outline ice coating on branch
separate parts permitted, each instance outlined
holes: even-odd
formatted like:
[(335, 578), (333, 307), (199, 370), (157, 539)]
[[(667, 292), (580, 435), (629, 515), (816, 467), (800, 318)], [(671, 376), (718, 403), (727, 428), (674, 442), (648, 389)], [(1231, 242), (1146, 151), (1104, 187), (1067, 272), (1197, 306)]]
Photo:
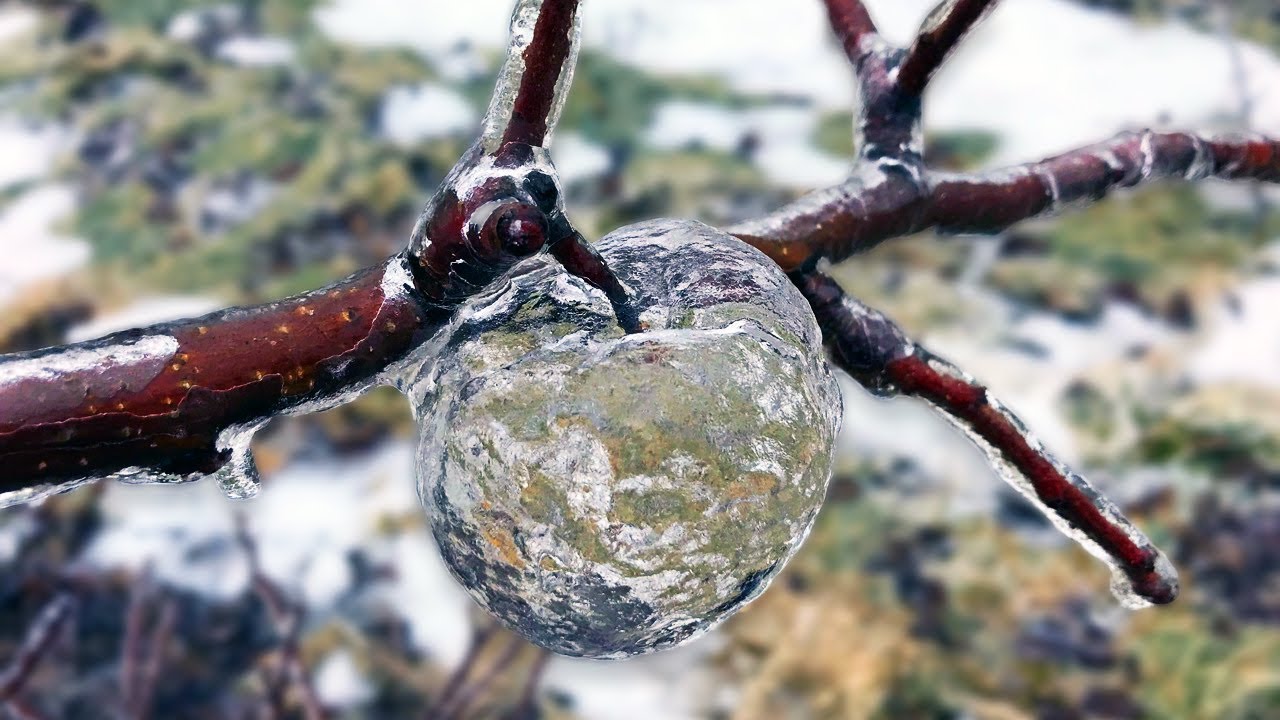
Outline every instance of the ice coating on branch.
[[(86, 397), (108, 397), (117, 392), (121, 386), (137, 387), (145, 385), (163, 372), (169, 360), (179, 348), (178, 342), (173, 336), (156, 334), (143, 336), (119, 345), (105, 352), (88, 345), (59, 352), (39, 352), (0, 364), (0, 403), (8, 407), (27, 405), (32, 409), (79, 403)], [(47, 380), (58, 377), (72, 377), (75, 381), (52, 387)]]
[[(1150, 607), (1153, 603), (1136, 591), (1122, 563), (1106, 551), (1095, 541), (1046, 504), (1037, 494), (1029, 479), (973, 427), (944, 408), (935, 406), (936, 410), (961, 430), (983, 451), (991, 465), (1002, 479), (1053, 523), (1055, 527), (1109, 567), (1111, 574), (1110, 590), (1121, 605), (1131, 609)], [(1062, 477), (1086, 496), (1091, 504), (1104, 516), (1109, 524), (1119, 529), (1136, 545), (1150, 550), (1155, 556), (1154, 573), (1176, 594), (1178, 586), (1177, 572), (1172, 563), (1156, 549), (1143, 533), (1126, 518), (1115, 504), (1096, 490), (1088, 481), (1047, 450), (1020, 419), (988, 392), (985, 401), (1005, 419), (1037, 454), (1048, 461)], [(935, 370), (961, 379), (970, 384), (976, 384), (973, 378), (949, 363), (930, 356), (929, 363)]]
[(753, 248), (697, 222), (658, 221), (620, 229), (597, 246), (619, 277), (637, 292), (636, 303), (651, 331), (624, 336), (604, 295), (546, 260), (533, 261), (505, 287), (467, 305), (445, 332), (438, 362), (426, 368), (410, 389), (420, 421), (419, 491), (444, 558), (457, 578), (480, 604), (533, 642), (567, 655), (621, 658), (673, 646), (708, 629), (761, 593), (806, 536), (825, 496), (841, 409), (839, 393), (822, 352), (819, 331), (807, 304), (779, 268)]
[[(497, 150), (511, 120), (517, 98), (527, 69), (525, 53), (534, 39), (534, 30), (546, 0), (519, 0), (513, 12), (507, 56), (496, 82), (490, 105), (483, 121), (481, 144), (486, 154), (491, 154)], [(547, 118), (547, 136), (542, 145), (546, 146), (561, 114), (570, 87), (578, 53), (581, 43), (581, 26), (580, 13), (575, 12), (570, 34), (572, 47), (567, 60), (560, 69), (555, 89), (555, 98)]]

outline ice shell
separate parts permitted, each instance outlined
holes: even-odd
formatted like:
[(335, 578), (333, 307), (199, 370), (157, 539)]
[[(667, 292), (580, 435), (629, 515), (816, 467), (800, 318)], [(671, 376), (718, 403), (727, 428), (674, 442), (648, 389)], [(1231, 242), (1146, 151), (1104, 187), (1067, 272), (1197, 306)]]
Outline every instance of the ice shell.
[(447, 332), (440, 357), (413, 384), (421, 430), (418, 465), (419, 491), (441, 550), (453, 574), (482, 606), (533, 642), (566, 655), (617, 658), (672, 647), (706, 630), (761, 593), (806, 536), (825, 495), (841, 413), (840, 394), (823, 354), (820, 332), (806, 303), (775, 264), (738, 240), (698, 223), (661, 220), (623, 228), (598, 244), (619, 277), (635, 290), (648, 333), (623, 336), (604, 297), (549, 261), (533, 261), (503, 289), (464, 308)]

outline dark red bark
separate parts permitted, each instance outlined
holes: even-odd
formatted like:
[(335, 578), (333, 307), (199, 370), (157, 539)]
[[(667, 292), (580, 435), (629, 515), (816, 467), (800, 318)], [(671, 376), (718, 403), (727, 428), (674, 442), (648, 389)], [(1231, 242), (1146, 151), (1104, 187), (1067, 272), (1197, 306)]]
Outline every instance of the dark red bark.
[(126, 332), (87, 343), (0, 358), (0, 493), (70, 483), (129, 470), (181, 476), (214, 472), (230, 460), (230, 436), (286, 412), (318, 410), (348, 400), (422, 345), (463, 301), (484, 290), (522, 259), (553, 246), (567, 268), (607, 292), (625, 329), (637, 330), (624, 288), (565, 217), (559, 184), (544, 149), (576, 48), (578, 0), (546, 0), (541, 6), (528, 45), (507, 64), (521, 73), (511, 116), (496, 148), (477, 143), (460, 161), (419, 221), (406, 253), (326, 289), (259, 307), (227, 310), (201, 318)]
[(578, 0), (545, 0), (534, 31), (534, 38), (523, 54), (525, 69), (515, 100), (512, 117), (503, 137), (503, 142), (516, 142), (537, 146), (545, 145), (550, 129), (549, 122), (554, 111), (557, 86), (564, 73), (569, 71), (574, 47), (575, 18), (579, 4)]
[(1109, 503), (1077, 479), (1073, 480), (1056, 460), (1029, 435), (1012, 413), (990, 397), (989, 391), (909, 339), (892, 321), (845, 294), (834, 280), (817, 272), (793, 276), (814, 310), (834, 362), (867, 388), (883, 395), (905, 395), (923, 399), (967, 429), (1025, 478), (1037, 500), (1060, 519), (1092, 540), (1123, 570), (1136, 594), (1154, 604), (1173, 602), (1178, 590), (1176, 578), (1160, 571), (1168, 565), (1161, 555), (1128, 521), (1108, 510)]
[(933, 75), (965, 36), (995, 7), (999, 0), (944, 0), (926, 19), (917, 38), (899, 68), (898, 83), (904, 92), (914, 95), (922, 94)]
[(1145, 132), (1126, 133), (1106, 142), (1072, 151), (1046, 160), (987, 173), (966, 175), (939, 175), (931, 178), (929, 213), (925, 223), (944, 232), (997, 233), (1020, 221), (1084, 201), (1098, 201), (1114, 190), (1160, 180), (1198, 180), (1211, 177), (1280, 182), (1280, 142), (1261, 138), (1227, 138), (1205, 139), (1186, 133)]
[(917, 176), (905, 165), (890, 162), (859, 173), (841, 186), (815, 192), (762, 218), (727, 229), (767, 254), (789, 272), (812, 266), (823, 258), (838, 262), (891, 238), (935, 228), (946, 233), (998, 233), (1021, 221), (1053, 212), (1083, 201), (1097, 201), (1116, 189), (1161, 180), (1196, 180), (1211, 177), (1280, 182), (1280, 142), (1264, 138), (1202, 138), (1186, 133), (1130, 132), (1104, 143), (1076, 150), (1042, 161), (984, 173), (964, 174), (927, 172)]
[(876, 27), (862, 0), (823, 0), (828, 12), (830, 23), (850, 61), (857, 65), (865, 54), (863, 43), (864, 39), (877, 33)]
[(613, 308), (621, 328), (628, 333), (636, 333), (642, 330), (639, 319), (630, 301), (630, 294), (621, 281), (617, 278), (596, 249), (580, 235), (576, 234), (552, 247), (552, 254), (570, 274), (582, 278), (605, 293)]
[(891, 362), (885, 369), (886, 379), (902, 393), (926, 400), (963, 423), (1004, 457), (1030, 484), (1039, 501), (1098, 545), (1123, 568), (1137, 594), (1155, 604), (1166, 604), (1176, 599), (1178, 587), (1155, 569), (1160, 553), (1148, 541), (1134, 539), (1127, 528), (1118, 525), (1099, 508), (1096, 500), (1073, 483), (1038, 445), (1032, 445), (1025, 434), (1006, 413), (991, 403), (985, 387), (937, 370), (926, 351)]
[(213, 472), (228, 460), (229, 453), (218, 445), (219, 435), (230, 428), (253, 425), (306, 404), (340, 397), (369, 385), (387, 366), (405, 357), (447, 319), (447, 314), (417, 301), (403, 257), (397, 257), (331, 287), (264, 306), (221, 311), (205, 317), (125, 332), (87, 343), (0, 357), (0, 492), (103, 475), (133, 468), (180, 475)]

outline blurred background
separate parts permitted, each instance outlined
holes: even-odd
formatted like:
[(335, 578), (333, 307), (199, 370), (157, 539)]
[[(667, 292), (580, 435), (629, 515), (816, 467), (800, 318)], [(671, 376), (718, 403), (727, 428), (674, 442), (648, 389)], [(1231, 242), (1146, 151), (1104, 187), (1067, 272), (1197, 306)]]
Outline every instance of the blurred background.
[[(606, 663), (550, 658), (487, 622), (444, 569), (427, 531), (411, 479), (415, 428), (399, 395), (380, 391), (330, 413), (275, 422), (256, 447), (265, 482), (257, 500), (227, 501), (212, 481), (163, 488), (102, 483), (31, 506), (0, 511), (0, 662), (9, 663), (39, 617), (54, 621), (47, 653), (3, 709), (19, 718), (1016, 718), (1280, 718), (1280, 289), (1280, 197), (1275, 188), (1209, 183), (1148, 188), (993, 238), (904, 238), (836, 270), (843, 284), (991, 386), (1044, 440), (1113, 496), (1179, 565), (1185, 593), (1173, 607), (1124, 612), (1106, 592), (1107, 573), (1009, 492), (964, 438), (918, 404), (876, 400), (845, 382), (847, 418), (828, 502), (808, 543), (763, 598), (695, 644), (639, 660)], [(318, 287), (401, 249), (421, 205), (474, 136), (504, 44), (511, 0), (97, 0), (0, 4), (0, 352), (30, 349)], [(573, 219), (594, 237), (646, 217), (689, 217), (720, 225), (764, 213), (807, 190), (838, 181), (849, 167), (852, 81), (816, 0), (587, 0), (582, 62), (553, 154), (566, 182)], [(968, 169), (1031, 160), (1141, 126), (1280, 135), (1280, 11), (1272, 0), (1020, 0), (1003, 5), (942, 74), (928, 97), (929, 153), (936, 165)], [(931, 0), (870, 0), (885, 35), (906, 43)]]

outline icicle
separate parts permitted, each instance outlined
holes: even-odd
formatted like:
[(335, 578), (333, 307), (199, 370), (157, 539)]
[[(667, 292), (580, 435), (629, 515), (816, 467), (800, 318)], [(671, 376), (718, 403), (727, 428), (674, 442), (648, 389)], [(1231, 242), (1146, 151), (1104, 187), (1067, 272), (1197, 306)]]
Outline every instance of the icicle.
[(226, 431), (219, 441), (219, 448), (231, 450), (231, 459), (213, 475), (217, 480), (223, 493), (229, 498), (235, 500), (251, 499), (258, 494), (261, 483), (260, 474), (251, 447), (253, 436), (262, 425)]

